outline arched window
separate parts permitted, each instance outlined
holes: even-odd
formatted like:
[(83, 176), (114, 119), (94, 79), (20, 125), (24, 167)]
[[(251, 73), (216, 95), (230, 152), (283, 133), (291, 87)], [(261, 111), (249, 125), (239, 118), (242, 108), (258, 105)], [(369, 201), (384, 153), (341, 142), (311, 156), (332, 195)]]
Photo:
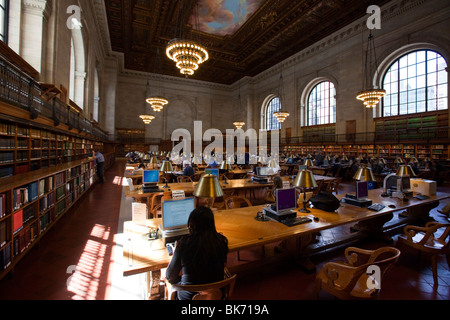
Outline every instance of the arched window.
[(264, 112), (264, 128), (262, 129), (269, 130), (280, 130), (281, 126), (277, 119), (273, 114), (275, 112), (279, 111), (281, 108), (281, 103), (279, 97), (275, 97), (271, 99), (270, 100), (267, 105)]
[(420, 50), (406, 54), (398, 59), (390, 66), (385, 75), (383, 81), (383, 87), (386, 91), (386, 95), (383, 99), (383, 116), (392, 116), (430, 111), (443, 110), (448, 108), (448, 82), (446, 69), (447, 64), (444, 58), (437, 52), (430, 50)]
[(98, 70), (99, 69), (95, 68), (94, 73), (94, 94), (93, 113), (93, 120), (97, 121), (96, 122), (100, 121), (97, 119), (99, 119), (98, 114), (99, 116), (99, 104), (100, 100), (99, 87), (99, 83)]
[(69, 95), (69, 99), (73, 101), (74, 101), (75, 93), (75, 55), (73, 37), (71, 40), (70, 63), (70, 78)]
[(335, 88), (333, 83), (329, 81), (322, 81), (315, 86), (311, 91), (308, 97), (307, 104), (307, 126), (315, 125), (319, 125), (332, 123), (336, 123), (336, 109)]
[(86, 68), (86, 60), (85, 47), (81, 27), (81, 23), (74, 18), (73, 18), (75, 26), (72, 30), (71, 48), (70, 55), (70, 87), (69, 98), (77, 104), (80, 108), (84, 108), (85, 96)]
[(0, 0), (0, 41), (7, 43), (8, 25), (8, 14), (9, 10), (8, 8), (9, 0)]

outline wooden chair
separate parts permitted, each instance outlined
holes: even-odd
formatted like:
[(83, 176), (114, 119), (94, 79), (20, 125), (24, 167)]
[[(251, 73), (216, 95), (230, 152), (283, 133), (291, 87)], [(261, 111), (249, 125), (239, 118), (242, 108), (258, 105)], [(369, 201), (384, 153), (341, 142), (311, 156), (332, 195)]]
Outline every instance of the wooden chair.
[(219, 198), (218, 199), (220, 200), (214, 202), (214, 208), (221, 209), (225, 209), (225, 200), (230, 197), (233, 196), (234, 196), (235, 192), (234, 188), (229, 190), (223, 190), (223, 197)]
[(199, 181), (201, 177), (204, 173), (203, 171), (200, 171), (196, 172), (192, 177), (191, 175), (191, 179), (193, 182), (197, 182)]
[(187, 182), (192, 182), (194, 181), (190, 178), (192, 177), (186, 176), (179, 176), (177, 177), (177, 181), (178, 183)]
[(404, 234), (398, 236), (397, 242), (397, 246), (401, 245), (405, 245), (412, 248), (417, 249), (419, 253), (424, 252), (432, 255), (432, 267), (434, 284), (438, 286), (437, 265), (437, 256), (441, 254), (447, 255), (446, 256), (447, 263), (450, 268), (450, 224), (444, 224), (432, 221), (427, 223), (424, 227), (409, 225), (404, 227)]
[(224, 276), (224, 280), (212, 283), (195, 285), (185, 285), (171, 284), (166, 281), (166, 299), (171, 300), (177, 300), (177, 291), (187, 291), (196, 293), (192, 299), (193, 300), (229, 300), (232, 296), (237, 275), (236, 274), (232, 275), (225, 268)]
[(325, 191), (332, 193), (338, 194), (339, 188), (338, 190), (341, 178), (336, 178), (325, 182)]
[(232, 196), (230, 197), (229, 197), (224, 200), (226, 209), (231, 209), (245, 207), (250, 207), (253, 205), (252, 204), (247, 198), (240, 196)]
[(328, 292), (340, 299), (378, 299), (382, 286), (381, 282), (376, 285), (368, 285), (368, 283), (373, 284), (373, 280), (368, 276), (374, 274), (367, 269), (371, 266), (378, 266), (380, 271), (379, 276), (379, 282), (390, 268), (391, 268), (398, 259), (400, 252), (397, 248), (391, 247), (384, 247), (374, 250), (368, 250), (352, 247), (348, 247), (345, 251), (345, 256), (348, 262), (329, 262), (325, 264), (321, 270), (317, 273), (314, 294), (317, 299), (318, 293), (323, 290)]
[(160, 215), (161, 207), (161, 199), (164, 195), (164, 192), (157, 192), (159, 193), (154, 193), (151, 198), (148, 198), (148, 204), (147, 202), (148, 212), (150, 216), (151, 214), (151, 218), (155, 218), (159, 216)]

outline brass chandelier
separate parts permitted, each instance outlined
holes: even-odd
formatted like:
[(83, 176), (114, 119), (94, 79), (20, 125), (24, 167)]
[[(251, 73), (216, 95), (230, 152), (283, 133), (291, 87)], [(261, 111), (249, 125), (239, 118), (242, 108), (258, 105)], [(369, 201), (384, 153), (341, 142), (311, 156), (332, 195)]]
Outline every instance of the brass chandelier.
[(241, 122), (237, 121), (238, 122), (233, 122), (233, 124), (236, 128), (237, 129), (241, 129), (245, 124), (245, 122)]
[(169, 101), (164, 98), (160, 97), (151, 97), (146, 99), (146, 102), (149, 103), (152, 108), (155, 112), (160, 112), (168, 102)]
[(203, 47), (195, 42), (191, 40), (181, 39), (172, 39), (168, 44), (166, 48), (166, 54), (168, 58), (174, 61), (181, 74), (187, 75), (193, 75), (196, 70), (198, 69), (200, 64), (208, 60), (209, 56), (207, 50)]
[[(161, 112), (165, 105), (169, 104), (168, 100), (161, 96), (161, 84), (159, 80), (158, 83), (158, 94), (154, 95), (152, 95), (146, 99), (146, 101), (152, 108), (155, 112)], [(161, 67), (160, 58), (160, 52), (158, 47), (157, 50), (155, 58), (155, 70), (161, 71), (160, 70), (160, 65)], [(149, 86), (149, 82), (147, 80), (147, 91)]]
[[(184, 33), (183, 22), (183, 13), (188, 11), (186, 7), (185, 8), (186, 0), (181, 9), (178, 25), (178, 37), (176, 37), (167, 43), (166, 50), (166, 54), (168, 58), (174, 61), (181, 74), (184, 74), (186, 77), (194, 74), (195, 71), (198, 70), (200, 64), (201, 64), (209, 59), (208, 51), (201, 45), (197, 42), (191, 39), (186, 39), (183, 34)], [(195, 5), (194, 14), (195, 23), (198, 27), (199, 22), (198, 13), (198, 4)]]
[(372, 33), (370, 33), (368, 39), (366, 54), (365, 59), (365, 64), (363, 78), (363, 90), (357, 94), (357, 99), (364, 102), (363, 103), (367, 108), (371, 108), (375, 107), (386, 94), (386, 90), (377, 88), (371, 86), (371, 77), (378, 68), (374, 40)]
[(284, 102), (284, 90), (283, 77), (281, 72), (279, 82), (279, 92), (280, 106), (280, 110), (277, 110), (279, 111), (273, 113), (273, 114), (277, 119), (279, 123), (283, 123), (290, 114), (288, 112), (284, 111), (282, 111), (282, 106)]
[(151, 115), (140, 115), (139, 117), (143, 120), (144, 124), (150, 124), (153, 119), (155, 119), (155, 116)]

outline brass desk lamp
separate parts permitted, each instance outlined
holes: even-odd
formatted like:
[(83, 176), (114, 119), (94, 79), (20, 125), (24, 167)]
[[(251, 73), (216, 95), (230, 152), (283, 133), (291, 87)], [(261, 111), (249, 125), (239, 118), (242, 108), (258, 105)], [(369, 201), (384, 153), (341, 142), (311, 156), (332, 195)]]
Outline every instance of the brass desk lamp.
[[(170, 161), (163, 161), (162, 166), (161, 164), (160, 172), (166, 173), (169, 172), (173, 171), (173, 169), (172, 165)], [(168, 184), (168, 180), (165, 176), (166, 184), (163, 188), (169, 188)]]
[(308, 213), (310, 212), (306, 207), (307, 202), (306, 197), (306, 190), (312, 188), (317, 188), (318, 186), (313, 174), (310, 170), (302, 169), (297, 175), (293, 183), (293, 185), (302, 189), (303, 189), (304, 196), (303, 203), (303, 208), (299, 210), (300, 212), (304, 213)]
[[(232, 167), (231, 166), (228, 162), (227, 160), (224, 160), (221, 165), (220, 168), (220, 170), (223, 170), (227, 172), (232, 171)], [(222, 183), (227, 184), (228, 184), (226, 175), (224, 173), (224, 182)]]
[[(202, 198), (208, 198), (208, 205), (211, 208), (213, 204), (216, 197), (223, 197), (223, 191), (218, 180), (217, 176), (212, 174), (206, 174), (201, 177), (199, 182), (197, 185), (193, 194), (194, 196)], [(209, 200), (214, 199), (210, 202)]]

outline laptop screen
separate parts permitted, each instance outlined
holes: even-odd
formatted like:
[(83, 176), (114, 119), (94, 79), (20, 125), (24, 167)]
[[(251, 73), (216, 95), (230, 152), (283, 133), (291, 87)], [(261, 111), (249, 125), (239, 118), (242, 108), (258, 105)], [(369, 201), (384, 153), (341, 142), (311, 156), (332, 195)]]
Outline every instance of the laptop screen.
[(285, 210), (290, 210), (295, 209), (297, 205), (296, 198), (296, 193), (295, 188), (292, 188), (288, 189), (277, 189), (276, 192), (276, 200), (277, 212)]
[(205, 174), (209, 174), (216, 175), (219, 180), (219, 169), (212, 168), (208, 168), (206, 169), (205, 170)]
[(157, 170), (144, 170), (143, 173), (143, 182), (144, 184), (149, 183), (157, 183), (159, 179), (159, 171)]
[(174, 200), (165, 200), (162, 205), (162, 226), (164, 230), (182, 229), (187, 227), (188, 220), (191, 213), (195, 209), (194, 198), (184, 198), (186, 199)]
[(258, 176), (267, 176), (268, 174), (268, 167), (257, 167), (256, 170)]

